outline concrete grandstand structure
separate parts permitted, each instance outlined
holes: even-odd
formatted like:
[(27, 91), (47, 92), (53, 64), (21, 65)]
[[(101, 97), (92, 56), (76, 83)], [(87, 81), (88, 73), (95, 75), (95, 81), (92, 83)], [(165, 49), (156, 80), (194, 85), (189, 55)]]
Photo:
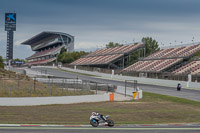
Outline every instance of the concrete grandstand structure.
[(94, 67), (109, 68), (115, 69), (124, 68), (125, 64), (129, 61), (129, 57), (132, 53), (136, 51), (141, 50), (144, 52), (145, 52), (145, 48), (143, 43), (136, 43), (136, 44), (114, 47), (115, 48), (110, 48), (100, 49), (93, 52), (84, 57), (81, 58), (71, 63), (70, 65), (79, 66), (87, 66)]
[(199, 50), (200, 52), (200, 43), (198, 43), (194, 44), (182, 45), (174, 47), (170, 47), (162, 48), (162, 49), (135, 63), (124, 69), (123, 68), (123, 72), (135, 72), (139, 74), (140, 75), (145, 75), (145, 77), (148, 77), (147, 74), (152, 73), (150, 74), (157, 73), (155, 74), (167, 72), (173, 74), (186, 74), (184, 75), (191, 74), (195, 74), (200, 73), (200, 61), (194, 61), (190, 62), (190, 58), (191, 60)]
[(29, 62), (25, 64), (27, 65), (36, 65), (47, 64), (52, 62), (56, 60), (56, 57), (62, 48), (65, 48), (67, 52), (71, 52), (74, 51), (74, 36), (65, 33), (57, 32), (43, 32), (27, 40), (20, 44), (26, 45), (30, 45), (33, 51), (35, 51), (35, 54), (27, 58), (26, 58), (28, 61)]
[(179, 75), (180, 74), (185, 75), (189, 74), (193, 75), (200, 74), (200, 60), (196, 60), (198, 61), (193, 61), (187, 64), (172, 72), (174, 74)]

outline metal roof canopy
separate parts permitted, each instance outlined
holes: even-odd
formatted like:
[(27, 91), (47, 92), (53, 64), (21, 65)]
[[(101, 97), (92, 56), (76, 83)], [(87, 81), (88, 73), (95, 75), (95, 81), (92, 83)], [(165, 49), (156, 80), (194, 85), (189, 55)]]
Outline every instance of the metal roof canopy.
[(58, 32), (57, 32), (46, 31), (42, 32), (25, 41), (20, 44), (27, 45), (31, 45), (36, 42), (41, 40), (42, 39), (49, 37), (53, 35), (61, 35), (73, 37), (73, 36), (66, 33)]

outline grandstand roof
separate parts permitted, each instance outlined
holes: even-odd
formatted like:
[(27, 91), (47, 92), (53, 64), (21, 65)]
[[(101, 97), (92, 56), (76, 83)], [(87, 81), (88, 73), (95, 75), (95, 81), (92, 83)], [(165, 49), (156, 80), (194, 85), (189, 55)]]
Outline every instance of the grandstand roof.
[(27, 45), (31, 45), (36, 42), (42, 39), (49, 37), (53, 35), (60, 35), (69, 36), (73, 37), (74, 36), (65, 33), (59, 32), (43, 31), (45, 32), (42, 32), (25, 41), (20, 44)]
[(139, 49), (144, 47), (144, 45), (143, 43), (139, 43), (139, 44), (130, 45), (115, 47), (114, 48), (100, 49), (95, 51), (86, 56), (79, 59), (71, 63), (71, 65), (105, 65), (117, 60), (121, 58), (123, 58), (124, 55), (127, 55)]
[(140, 43), (132, 45), (119, 46), (111, 48), (106, 48), (97, 50), (87, 55), (86, 57), (97, 56), (109, 55), (118, 54), (127, 54), (136, 50), (136, 49), (145, 47), (143, 43)]
[(175, 47), (177, 48), (172, 47), (164, 49), (162, 49), (154, 53), (143, 59), (144, 60), (149, 60), (162, 59), (177, 58), (186, 58), (190, 57), (190, 56), (195, 54), (196, 52), (200, 51), (200, 44), (195, 44), (197, 45), (186, 45), (185, 47), (185, 45), (181, 47)]

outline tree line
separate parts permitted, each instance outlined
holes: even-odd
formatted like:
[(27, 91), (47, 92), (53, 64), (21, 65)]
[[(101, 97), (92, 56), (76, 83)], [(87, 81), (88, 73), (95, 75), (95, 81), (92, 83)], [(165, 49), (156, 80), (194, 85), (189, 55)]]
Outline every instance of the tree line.
[(72, 62), (82, 57), (83, 56), (87, 55), (89, 53), (84, 51), (76, 52), (78, 51), (74, 52), (76, 51), (72, 52), (66, 52), (66, 51), (63, 47), (60, 52), (57, 56), (57, 62), (62, 62), (63, 64), (67, 63), (67, 64)]
[(0, 57), (0, 68), (4, 68), (4, 65), (3, 61), (4, 61), (1, 55)]

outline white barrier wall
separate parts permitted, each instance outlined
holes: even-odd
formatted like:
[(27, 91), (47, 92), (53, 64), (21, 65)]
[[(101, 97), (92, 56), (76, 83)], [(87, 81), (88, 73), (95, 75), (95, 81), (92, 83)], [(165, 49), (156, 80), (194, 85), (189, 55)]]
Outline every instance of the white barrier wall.
[(0, 98), (0, 106), (29, 106), (40, 105), (57, 104), (68, 104), (77, 103), (90, 102), (94, 102), (109, 101), (109, 93), (104, 93), (106, 94), (96, 95), (89, 95), (73, 96), (69, 96), (51, 97), (26, 97), (4, 98)]

